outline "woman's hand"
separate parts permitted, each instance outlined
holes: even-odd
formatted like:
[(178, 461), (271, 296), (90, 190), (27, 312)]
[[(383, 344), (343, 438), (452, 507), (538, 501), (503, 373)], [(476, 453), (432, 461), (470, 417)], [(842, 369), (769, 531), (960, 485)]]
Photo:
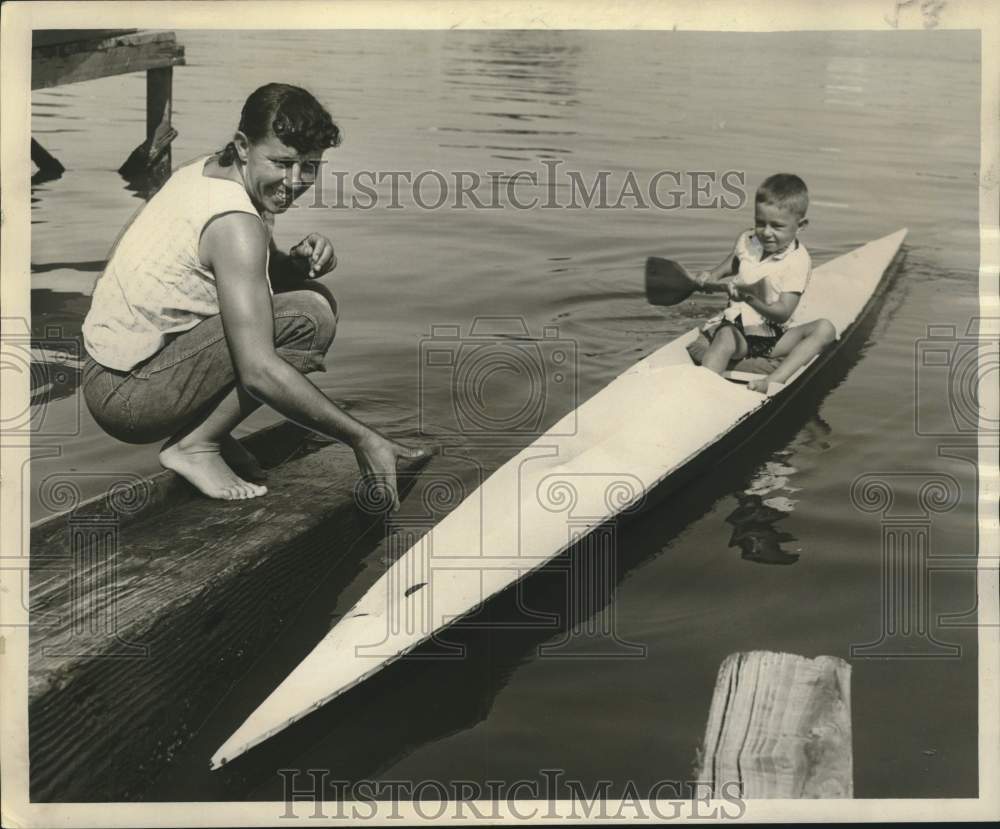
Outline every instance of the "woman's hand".
[(332, 243), (329, 239), (319, 233), (312, 233), (290, 249), (289, 255), (294, 259), (308, 264), (308, 278), (318, 278), (332, 271), (337, 266), (337, 261)]
[(353, 445), (354, 450), (365, 489), (366, 499), (371, 507), (379, 507), (388, 511), (396, 511), (400, 506), (397, 483), (397, 462), (402, 459), (407, 460), (414, 460), (426, 457), (433, 453), (431, 447), (408, 447), (386, 438), (376, 432), (372, 431)]

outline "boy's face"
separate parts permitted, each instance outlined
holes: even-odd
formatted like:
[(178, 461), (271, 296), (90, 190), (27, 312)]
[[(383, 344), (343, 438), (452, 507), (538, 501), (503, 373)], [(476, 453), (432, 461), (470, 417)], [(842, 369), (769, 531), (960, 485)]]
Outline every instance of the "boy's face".
[(780, 252), (793, 242), (801, 228), (807, 224), (807, 220), (798, 216), (797, 212), (784, 206), (759, 202), (755, 207), (755, 234), (764, 247), (764, 252), (769, 255)]

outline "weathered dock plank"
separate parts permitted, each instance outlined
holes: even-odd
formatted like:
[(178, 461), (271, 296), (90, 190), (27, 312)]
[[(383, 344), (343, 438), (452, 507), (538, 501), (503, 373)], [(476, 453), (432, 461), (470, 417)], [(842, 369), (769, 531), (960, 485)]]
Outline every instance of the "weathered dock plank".
[(94, 40), (130, 34), (138, 31), (138, 29), (44, 29), (32, 31), (32, 47), (49, 46), (85, 40)]
[[(119, 74), (175, 66), (184, 64), (184, 47), (177, 42), (175, 33), (170, 31), (133, 32), (108, 36), (88, 37), (88, 30), (80, 30), (84, 39), (67, 41), (63, 40), (45, 45), (36, 45), (33, 39), (31, 89), (35, 90), (96, 79)], [(96, 30), (103, 36), (107, 30)]]
[[(115, 506), (130, 503), (127, 490), (80, 505), (73, 512), (46, 520), (33, 528), (30, 577), (29, 710), (31, 796), (34, 801), (91, 801), (133, 799), (201, 725), (238, 676), (242, 675), (317, 586), (327, 579), (325, 589), (351, 581), (363, 557), (384, 540), (379, 519), (359, 509), (353, 493), (358, 469), (352, 450), (337, 443), (316, 449), (269, 472), (269, 494), (263, 498), (236, 502), (212, 501), (185, 491), (183, 482), (160, 479), (142, 509), (122, 522)], [(412, 466), (400, 479), (412, 485), (418, 474)]]

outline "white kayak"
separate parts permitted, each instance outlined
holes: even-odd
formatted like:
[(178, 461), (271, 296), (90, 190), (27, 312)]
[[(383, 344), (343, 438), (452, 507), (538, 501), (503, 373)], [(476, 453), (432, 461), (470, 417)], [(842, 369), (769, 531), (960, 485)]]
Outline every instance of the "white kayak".
[(693, 364), (686, 348), (698, 335), (695, 328), (640, 361), (506, 463), (391, 566), (346, 615), (213, 755), (210, 766), (217, 769), (366, 679), (526, 575), (561, 554), (587, 532), (642, 501), (646, 494), (721, 442), (752, 417), (755, 421), (810, 378), (869, 309), (905, 236), (905, 228), (816, 267), (794, 317), (798, 324), (825, 317), (837, 328), (839, 341), (782, 385), (772, 385), (766, 395), (749, 391), (738, 376), (726, 378)]

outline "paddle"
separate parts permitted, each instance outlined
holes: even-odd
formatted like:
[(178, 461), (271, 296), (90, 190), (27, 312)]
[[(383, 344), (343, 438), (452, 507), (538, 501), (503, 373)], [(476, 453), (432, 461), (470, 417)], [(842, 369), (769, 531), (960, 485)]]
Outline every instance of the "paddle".
[(699, 286), (679, 263), (661, 257), (649, 257), (646, 262), (645, 275), (645, 284), (647, 299), (651, 304), (665, 306), (675, 305), (688, 298)]

